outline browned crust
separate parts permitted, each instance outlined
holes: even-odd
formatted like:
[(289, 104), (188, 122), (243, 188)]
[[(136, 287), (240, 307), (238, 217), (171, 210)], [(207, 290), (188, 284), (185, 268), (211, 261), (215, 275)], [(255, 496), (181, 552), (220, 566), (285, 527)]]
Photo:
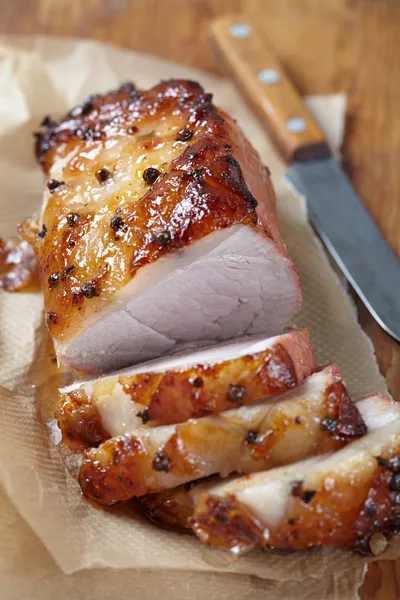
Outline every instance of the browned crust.
[[(394, 472), (381, 467), (377, 464), (373, 476), (365, 481), (359, 481), (355, 489), (347, 480), (339, 481), (334, 490), (318, 489), (309, 501), (299, 494), (291, 509), (277, 529), (268, 529), (268, 543), (265, 537), (266, 530), (244, 505), (237, 501), (235, 497), (220, 498), (206, 495), (197, 502), (194, 516), (190, 521), (194, 531), (203, 542), (220, 547), (229, 548), (239, 547), (243, 551), (258, 547), (267, 548), (271, 547), (300, 550), (319, 545), (352, 549), (365, 554), (370, 553), (369, 541), (372, 535), (378, 531), (388, 536), (400, 531), (400, 492), (393, 490)], [(384, 458), (388, 459), (399, 454), (389, 453), (385, 454)]]
[(188, 492), (192, 484), (186, 484), (170, 490), (166, 490), (157, 494), (148, 495), (140, 498), (140, 504), (144, 514), (149, 520), (158, 525), (166, 528), (181, 531), (191, 531), (189, 520), (193, 515), (193, 500)]
[[(156, 122), (162, 116), (179, 110), (194, 134), (190, 144), (172, 164), (171, 170), (157, 181), (138, 202), (136, 198), (124, 204), (118, 218), (122, 219), (125, 229), (123, 237), (118, 241), (118, 252), (128, 255), (126, 272), (116, 280), (114, 270), (96, 261), (83, 264), (75, 259), (78, 252), (82, 253), (91, 234), (99, 228), (94, 210), (81, 210), (77, 221), (72, 224), (68, 222), (69, 205), (64, 204), (58, 188), (53, 191), (50, 205), (46, 208), (43, 219), (48, 234), (36, 243), (36, 252), (46, 309), (57, 317), (48, 323), (51, 334), (61, 340), (67, 340), (79, 324), (84, 322), (86, 313), (99, 310), (111, 300), (115, 291), (126, 285), (140, 268), (213, 232), (237, 224), (245, 224), (265, 232), (272, 237), (281, 251), (285, 252), (273, 220), (276, 216), (274, 207), (260, 226), (255, 210), (257, 203), (246, 184), (241, 168), (235, 157), (231, 130), (234, 125), (226, 126), (225, 119), (212, 104), (210, 95), (206, 94), (199, 84), (190, 81), (173, 80), (164, 82), (147, 91), (138, 91), (128, 86), (101, 96), (93, 96), (36, 136), (36, 154), (46, 174), (56, 157), (66, 155), (72, 148), (103, 144), (112, 137), (130, 135), (129, 131), (146, 123)], [(114, 232), (110, 228), (103, 233), (103, 246), (115, 250)], [(96, 287), (96, 294), (89, 298), (79, 291), (85, 283)], [(119, 207), (118, 197), (109, 200), (109, 222)], [(56, 285), (48, 286), (48, 279), (57, 275)], [(274, 198), (269, 196), (267, 201), (274, 205)], [(158, 242), (162, 233), (163, 244)], [(73, 272), (66, 271), (73, 266)]]
[[(288, 335), (288, 347), (278, 342), (272, 348), (253, 355), (249, 355), (212, 365), (199, 365), (186, 369), (161, 373), (143, 373), (136, 376), (120, 376), (118, 380), (125, 392), (130, 394), (133, 401), (146, 406), (146, 424), (150, 427), (183, 422), (190, 418), (197, 418), (207, 415), (214, 414), (243, 405), (251, 404), (261, 398), (279, 395), (303, 383), (304, 379), (316, 371), (316, 362), (308, 331), (298, 331)], [(56, 416), (63, 435), (63, 442), (73, 449), (96, 446), (109, 437), (102, 427), (100, 417), (97, 410), (81, 387), (67, 394), (61, 395), (59, 406)], [(85, 419), (88, 423), (87, 430), (92, 432), (95, 424), (95, 435), (88, 436), (84, 426)], [(332, 419), (337, 416), (332, 405)], [(349, 414), (350, 425), (355, 415)], [(342, 415), (338, 422), (343, 423)]]
[[(274, 417), (269, 429), (263, 432), (249, 443), (246, 438), (247, 432), (240, 430), (231, 431), (223, 426), (212, 421), (201, 419), (196, 425), (189, 422), (178, 425), (175, 432), (162, 447), (154, 449), (142, 433), (127, 434), (109, 439), (98, 448), (87, 451), (81, 467), (79, 481), (84, 494), (95, 501), (106, 505), (151, 493), (162, 491), (167, 486), (157, 476), (157, 471), (164, 470), (181, 481), (198, 479), (212, 473), (205, 471), (203, 447), (207, 440), (222, 447), (243, 448), (239, 463), (234, 467), (241, 472), (261, 471), (279, 465), (285, 464), (281, 456), (278, 464), (275, 460), (272, 450), (294, 428), (305, 428), (304, 435), (308, 433), (307, 423), (290, 420), (282, 413)], [(337, 449), (366, 432), (366, 428), (357, 408), (348, 406), (351, 401), (343, 385), (327, 389), (328, 419), (337, 421), (335, 427), (321, 427), (316, 445), (299, 455), (295, 455), (299, 459), (307, 458), (311, 451), (315, 454), (320, 454)], [(165, 461), (165, 468), (158, 469), (154, 466), (157, 459)], [(355, 423), (349, 422), (352, 417)], [(289, 461), (294, 460), (291, 454)]]

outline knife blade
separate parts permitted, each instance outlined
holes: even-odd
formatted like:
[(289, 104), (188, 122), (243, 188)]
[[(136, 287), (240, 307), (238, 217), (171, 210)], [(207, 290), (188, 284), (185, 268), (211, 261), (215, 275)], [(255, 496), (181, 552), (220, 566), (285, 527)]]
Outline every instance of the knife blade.
[(387, 243), (340, 166), (332, 156), (324, 135), (281, 66), (278, 60), (255, 25), (246, 20), (233, 17), (224, 17), (213, 22), (211, 26), (212, 41), (220, 61), (245, 97), (267, 126), (289, 166), (285, 176), (290, 185), (306, 198), (310, 219), (335, 261), (372, 315), (387, 333), (400, 342), (400, 261)]

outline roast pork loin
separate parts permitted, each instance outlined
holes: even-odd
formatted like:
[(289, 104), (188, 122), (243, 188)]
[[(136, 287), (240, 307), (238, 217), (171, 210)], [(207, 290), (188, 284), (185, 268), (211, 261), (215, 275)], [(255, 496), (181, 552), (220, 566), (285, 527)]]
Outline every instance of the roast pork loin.
[(278, 226), (275, 199), (268, 172), (257, 153), (231, 118), (213, 105), (211, 97), (194, 81), (170, 80), (145, 91), (136, 90), (131, 83), (102, 96), (92, 96), (57, 122), (45, 119), (46, 130), (37, 133), (36, 152), (47, 178), (40, 228), (35, 247), (49, 329), (54, 341), (59, 361), (89, 372), (107, 371), (159, 356), (189, 343), (204, 344), (250, 334), (276, 335), (299, 308), (301, 300), (299, 277), (282, 241)]
[[(337, 452), (313, 458), (285, 467), (251, 475), (204, 489), (192, 490), (194, 512), (191, 523), (193, 529), (203, 542), (240, 552), (257, 547), (274, 547), (286, 549), (303, 549), (320, 545), (355, 549), (360, 551), (377, 553), (378, 547), (386, 540), (382, 535), (396, 533), (400, 527), (400, 406), (393, 402), (382, 415), (372, 406), (372, 422), (365, 414), (365, 420), (369, 426), (370, 433)], [(371, 407), (364, 404), (385, 403), (384, 398), (371, 398), (363, 401), (359, 407), (362, 414), (368, 413)], [(384, 424), (373, 431), (374, 424)]]
[(141, 502), (148, 517), (159, 524), (176, 529), (188, 529), (192, 526), (203, 542), (240, 552), (257, 547), (274, 546), (289, 549), (302, 549), (315, 545), (350, 547), (363, 552), (375, 551), (386, 542), (382, 535), (396, 532), (400, 524), (399, 501), (400, 405), (385, 397), (370, 395), (356, 404), (369, 430), (367, 435), (335, 453), (317, 457), (285, 467), (232, 480), (225, 483), (211, 482), (192, 486), (186, 485), (142, 498)]
[(224, 477), (233, 472), (249, 473), (266, 469), (339, 448), (350, 441), (365, 434), (366, 426), (356, 406), (349, 397), (336, 365), (332, 365), (309, 377), (303, 385), (281, 396), (250, 406), (244, 406), (212, 416), (189, 420), (181, 424), (156, 427), (151, 429), (140, 429), (109, 439), (98, 447), (86, 452), (80, 471), (80, 485), (85, 495), (102, 504), (110, 504), (137, 496), (156, 492), (217, 473)]
[(299, 330), (268, 338), (254, 336), (208, 348), (151, 361), (116, 373), (73, 385), (61, 391), (59, 406), (56, 416), (63, 436), (63, 442), (72, 449), (79, 450), (89, 446), (97, 446), (110, 437), (132, 431), (141, 426), (148, 427), (184, 422), (188, 419), (217, 413), (270, 396), (276, 396), (303, 383), (304, 379), (316, 370), (316, 361), (308, 330)]

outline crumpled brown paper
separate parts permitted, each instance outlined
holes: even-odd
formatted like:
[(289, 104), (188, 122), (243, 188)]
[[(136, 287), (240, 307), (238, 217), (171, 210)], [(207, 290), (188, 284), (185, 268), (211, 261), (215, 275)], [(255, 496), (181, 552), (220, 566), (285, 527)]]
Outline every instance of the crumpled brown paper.
[[(112, 511), (97, 510), (81, 497), (77, 483), (65, 468), (59, 452), (49, 441), (50, 428), (45, 425), (52, 417), (57, 398), (56, 387), (68, 381), (69, 374), (57, 370), (43, 321), (42, 299), (39, 294), (4, 294), (0, 295), (0, 481), (13, 506), (5, 496), (0, 497), (0, 585), (4, 578), (15, 585), (29, 586), (29, 567), (35, 575), (36, 592), (28, 598), (51, 598), (57, 586), (57, 597), (82, 598), (130, 597), (133, 587), (143, 598), (180, 597), (189, 592), (191, 598), (261, 598), (267, 588), (269, 597), (346, 598), (352, 594), (361, 580), (365, 560), (351, 553), (318, 549), (303, 553), (255, 552), (236, 560), (225, 554), (207, 550), (194, 537), (158, 529), (135, 514), (131, 507)], [(271, 170), (278, 196), (282, 229), (289, 251), (299, 268), (303, 284), (304, 305), (296, 319), (296, 325), (311, 328), (313, 341), (320, 363), (338, 362), (354, 397), (373, 391), (385, 391), (385, 382), (379, 374), (371, 344), (357, 323), (355, 309), (307, 223), (304, 202), (293, 195), (282, 180), (283, 168), (258, 123), (248, 112), (230, 82), (200, 72), (146, 56), (87, 41), (11, 37), (0, 40), (0, 86), (3, 92), (0, 102), (0, 235), (13, 234), (16, 222), (39, 208), (42, 194), (42, 177), (33, 157), (31, 135), (45, 114), (60, 114), (90, 93), (104, 91), (130, 78), (143, 88), (163, 78), (180, 77), (199, 80), (207, 90), (215, 93), (215, 101), (236, 118)], [(335, 149), (341, 144), (345, 98), (338, 96), (309, 99), (311, 106)], [(299, 589), (299, 581), (312, 577), (312, 584)], [(24, 592), (17, 592), (9, 598), (25, 598)], [(75, 573), (88, 568), (97, 569), (93, 572)], [(26, 548), (33, 548), (27, 558)], [(110, 567), (124, 570), (115, 572)]]

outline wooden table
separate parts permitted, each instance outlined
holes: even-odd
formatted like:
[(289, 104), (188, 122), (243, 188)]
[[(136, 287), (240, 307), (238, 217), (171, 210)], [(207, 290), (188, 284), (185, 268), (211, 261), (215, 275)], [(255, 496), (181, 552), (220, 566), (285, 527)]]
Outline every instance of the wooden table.
[[(211, 19), (227, 13), (243, 13), (257, 21), (298, 87), (305, 94), (347, 91), (349, 100), (343, 155), (345, 166), (363, 200), (395, 251), (400, 254), (400, 0), (1, 0), (0, 5), (0, 33), (46, 34), (99, 39), (218, 73), (218, 69), (207, 42), (207, 26)], [(381, 370), (386, 375), (391, 393), (400, 401), (400, 346), (386, 335), (358, 302), (360, 322), (373, 341)], [(391, 600), (400, 597), (400, 560), (396, 562), (380, 561), (371, 566), (361, 592), (362, 599)]]

